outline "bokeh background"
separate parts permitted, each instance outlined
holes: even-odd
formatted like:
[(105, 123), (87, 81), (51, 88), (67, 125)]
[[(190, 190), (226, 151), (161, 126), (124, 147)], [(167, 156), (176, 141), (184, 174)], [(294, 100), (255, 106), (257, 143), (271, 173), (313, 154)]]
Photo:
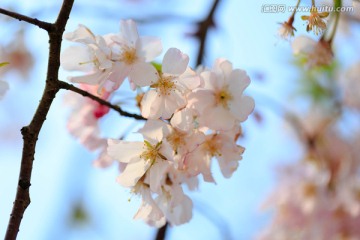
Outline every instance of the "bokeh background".
[[(217, 184), (201, 183), (198, 191), (189, 193), (194, 203), (193, 219), (189, 223), (168, 229), (167, 239), (254, 239), (270, 221), (272, 212), (261, 210), (261, 206), (276, 183), (276, 166), (298, 160), (301, 156), (303, 149), (292, 126), (284, 118), (284, 108), (300, 113), (307, 103), (298, 99), (294, 100), (298, 89), (300, 72), (294, 61), (290, 43), (277, 37), (279, 22), (284, 22), (290, 16), (290, 12), (263, 12), (263, 6), (270, 0), (247, 1), (221, 0), (214, 16), (215, 26), (209, 30), (203, 64), (211, 67), (216, 58), (223, 57), (230, 60), (234, 67), (246, 70), (253, 82), (245, 93), (255, 98), (256, 108), (254, 113), (243, 125), (244, 136), (239, 143), (247, 149), (238, 169), (230, 179), (223, 179), (217, 164), (213, 164)], [(144, 222), (131, 220), (141, 202), (115, 181), (118, 171), (116, 166), (105, 169), (94, 168), (92, 162), (98, 155), (88, 151), (69, 134), (66, 127), (70, 109), (64, 102), (67, 92), (61, 91), (54, 102), (39, 137), (37, 145), (30, 192), (31, 204), (25, 213), (18, 239), (60, 240), (81, 239), (153, 239), (157, 230), (149, 227)], [(40, 99), (45, 82), (48, 39), (46, 32), (28, 24), (0, 16), (0, 42), (1, 48), (0, 61), (10, 61), (2, 58), (13, 48), (19, 50), (23, 62), (18, 63), (22, 70), (2, 70), (0, 77), (9, 83), (10, 89), (0, 103), (0, 236), (4, 235), (16, 192), (22, 147), (21, 127), (29, 123)], [(140, 34), (161, 37), (165, 53), (169, 47), (175, 47), (190, 55), (190, 66), (195, 67), (199, 43), (194, 34), (197, 29), (197, 23), (206, 17), (213, 3), (208, 0), (118, 0), (94, 1), (76, 0), (65, 31), (73, 31), (79, 23), (89, 27), (95, 34), (118, 33), (120, 19), (134, 19), (138, 24)], [(55, 20), (62, 1), (23, 1), (1, 0), (0, 7), (11, 10), (46, 21)], [(111, 113), (101, 121), (102, 135), (115, 138), (121, 136), (127, 139), (136, 139), (136, 131), (143, 123)], [(360, 35), (358, 25), (347, 26), (352, 34), (350, 38), (340, 30), (335, 42), (335, 50), (338, 61), (345, 67), (359, 60), (359, 49), (355, 44)], [(134, 112), (134, 94), (125, 84), (116, 99), (126, 109)], [(295, 22), (298, 35), (306, 34), (304, 22), (297, 18)], [(294, 6), (296, 1), (272, 0), (270, 4), (285, 4)], [(69, 73), (61, 71), (60, 79), (65, 80)], [(65, 41), (62, 49), (71, 44)]]

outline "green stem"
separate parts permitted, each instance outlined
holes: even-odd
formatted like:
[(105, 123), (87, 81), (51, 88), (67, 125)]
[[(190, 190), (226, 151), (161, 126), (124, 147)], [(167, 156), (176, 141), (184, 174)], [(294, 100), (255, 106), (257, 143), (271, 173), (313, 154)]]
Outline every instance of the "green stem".
[(336, 10), (339, 8), (341, 8), (342, 4), (342, 0), (334, 0), (335, 16), (335, 20), (331, 35), (330, 34), (329, 42), (331, 43), (333, 40), (335, 36), (339, 21), (340, 17), (340, 11)]

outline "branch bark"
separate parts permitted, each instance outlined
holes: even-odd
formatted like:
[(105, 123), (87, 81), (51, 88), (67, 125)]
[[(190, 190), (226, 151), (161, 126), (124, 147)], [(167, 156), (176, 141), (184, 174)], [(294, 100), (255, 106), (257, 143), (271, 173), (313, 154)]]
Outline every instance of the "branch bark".
[(31, 18), (27, 16), (14, 12), (10, 11), (0, 8), (0, 14), (2, 14), (11, 17), (20, 21), (24, 21), (31, 24), (35, 25), (47, 31), (50, 31), (52, 24), (50, 23), (41, 21), (35, 18)]
[(122, 116), (129, 117), (139, 120), (146, 120), (145, 118), (140, 115), (126, 112), (127, 111), (122, 110), (119, 106), (115, 105), (112, 104), (107, 101), (100, 98), (88, 92), (74, 86), (74, 85), (67, 83), (68, 82), (59, 81), (59, 87), (63, 89), (69, 90), (77, 93), (85, 97), (87, 97), (91, 99), (116, 111), (117, 112)]
[(168, 222), (166, 222), (166, 224), (160, 228), (158, 229), (155, 240), (165, 240), (167, 228), (168, 228)]
[(6, 232), (5, 239), (10, 240), (16, 239), (24, 213), (30, 202), (29, 189), (31, 185), (31, 178), (35, 149), (38, 137), (43, 124), (46, 119), (47, 114), (56, 95), (56, 94), (60, 89), (58, 85), (58, 74), (60, 63), (60, 54), (62, 38), (66, 23), (72, 8), (74, 0), (64, 0), (64, 1), (57, 19), (54, 24), (44, 22), (1, 9), (0, 12), (15, 19), (22, 20), (46, 30), (49, 35), (49, 52), (48, 69), (45, 88), (41, 99), (37, 109), (29, 125), (22, 128), (21, 131), (24, 143), (23, 147), (19, 179), (16, 196)]
[(206, 48), (206, 43), (208, 31), (210, 28), (215, 27), (214, 14), (216, 10), (219, 5), (220, 0), (214, 0), (213, 4), (207, 16), (204, 20), (197, 23), (198, 27), (198, 29), (196, 33), (195, 32), (195, 37), (197, 37), (199, 41), (199, 48), (197, 56), (197, 63), (196, 61), (197, 66), (201, 65), (203, 62), (204, 55)]

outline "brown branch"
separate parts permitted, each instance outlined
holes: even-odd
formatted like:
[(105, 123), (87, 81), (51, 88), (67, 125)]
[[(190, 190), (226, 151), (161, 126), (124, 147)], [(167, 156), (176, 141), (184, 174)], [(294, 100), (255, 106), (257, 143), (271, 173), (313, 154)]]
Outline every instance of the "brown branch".
[(220, 1), (221, 0), (214, 0), (214, 2), (207, 16), (204, 20), (197, 23), (198, 27), (198, 31), (194, 34), (197, 39), (198, 37), (199, 43), (199, 48), (197, 56), (197, 60), (196, 65), (198, 66), (202, 64), (203, 62), (204, 55), (206, 48), (206, 44), (207, 34), (209, 29), (215, 27), (214, 14), (217, 8)]
[(17, 13), (13, 12), (0, 8), (0, 14), (2, 14), (11, 17), (20, 21), (24, 21), (31, 24), (35, 25), (47, 31), (50, 31), (52, 24), (50, 23), (41, 21), (35, 18), (31, 18), (27, 16)]
[(60, 88), (58, 82), (58, 74), (60, 63), (60, 55), (62, 35), (73, 4), (74, 0), (64, 0), (63, 4), (56, 22), (53, 24), (46, 23), (17, 14), (2, 10), (0, 11), (5, 14), (38, 26), (48, 31), (50, 47), (49, 52), (48, 69), (45, 88), (41, 100), (30, 124), (22, 128), (21, 131), (24, 143), (17, 191), (13, 207), (5, 237), (5, 240), (12, 240), (16, 239), (24, 212), (30, 203), (29, 188), (31, 185), (31, 178), (35, 149), (39, 134), (48, 112), (55, 97)]
[(167, 228), (168, 228), (168, 222), (166, 222), (165, 225), (158, 229), (155, 240), (165, 240)]
[(59, 80), (59, 87), (63, 89), (69, 90), (77, 93), (85, 97), (87, 97), (118, 112), (121, 115), (126, 117), (130, 117), (139, 120), (146, 120), (145, 118), (140, 115), (126, 112), (127, 111), (122, 110), (119, 106), (115, 105), (112, 104), (107, 101), (96, 96), (86, 91), (76, 87), (73, 85)]

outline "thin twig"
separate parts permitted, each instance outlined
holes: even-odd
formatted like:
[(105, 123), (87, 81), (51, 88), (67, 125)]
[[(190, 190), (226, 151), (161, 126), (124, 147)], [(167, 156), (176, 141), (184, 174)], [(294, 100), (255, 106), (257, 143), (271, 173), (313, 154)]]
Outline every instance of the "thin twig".
[(13, 12), (0, 8), (0, 14), (2, 14), (11, 17), (20, 21), (24, 21), (31, 24), (38, 26), (38, 27), (47, 31), (50, 31), (52, 26), (52, 24), (47, 22), (41, 21), (35, 18), (31, 18), (27, 16), (17, 13)]
[(16, 239), (24, 213), (30, 202), (29, 189), (31, 185), (31, 177), (35, 152), (36, 143), (43, 124), (45, 122), (47, 114), (56, 95), (56, 94), (60, 89), (58, 85), (58, 73), (60, 65), (60, 55), (62, 36), (65, 26), (73, 5), (74, 0), (64, 0), (62, 7), (58, 16), (57, 20), (54, 24), (46, 23), (21, 15), (2, 10), (1, 12), (7, 15), (40, 27), (48, 31), (49, 37), (49, 53), (48, 68), (44, 92), (37, 109), (29, 125), (22, 128), (21, 131), (24, 142), (17, 191), (11, 215), (9, 221), (5, 237), (5, 240), (12, 240)]
[(196, 61), (197, 66), (201, 65), (203, 62), (204, 55), (206, 48), (206, 42), (208, 30), (213, 27), (215, 27), (214, 14), (217, 8), (220, 1), (221, 0), (214, 0), (214, 2), (207, 16), (204, 20), (197, 23), (198, 27), (198, 28), (197, 32), (193, 35), (199, 39), (199, 48), (197, 56), (197, 63)]
[(137, 114), (129, 113), (121, 109), (119, 106), (115, 105), (112, 104), (107, 101), (96, 96), (86, 91), (76, 87), (73, 85), (66, 82), (60, 81), (59, 82), (59, 87), (63, 89), (69, 90), (77, 93), (85, 97), (87, 97), (95, 101), (116, 111), (121, 115), (126, 117), (130, 117), (139, 120), (147, 120), (141, 116)]

